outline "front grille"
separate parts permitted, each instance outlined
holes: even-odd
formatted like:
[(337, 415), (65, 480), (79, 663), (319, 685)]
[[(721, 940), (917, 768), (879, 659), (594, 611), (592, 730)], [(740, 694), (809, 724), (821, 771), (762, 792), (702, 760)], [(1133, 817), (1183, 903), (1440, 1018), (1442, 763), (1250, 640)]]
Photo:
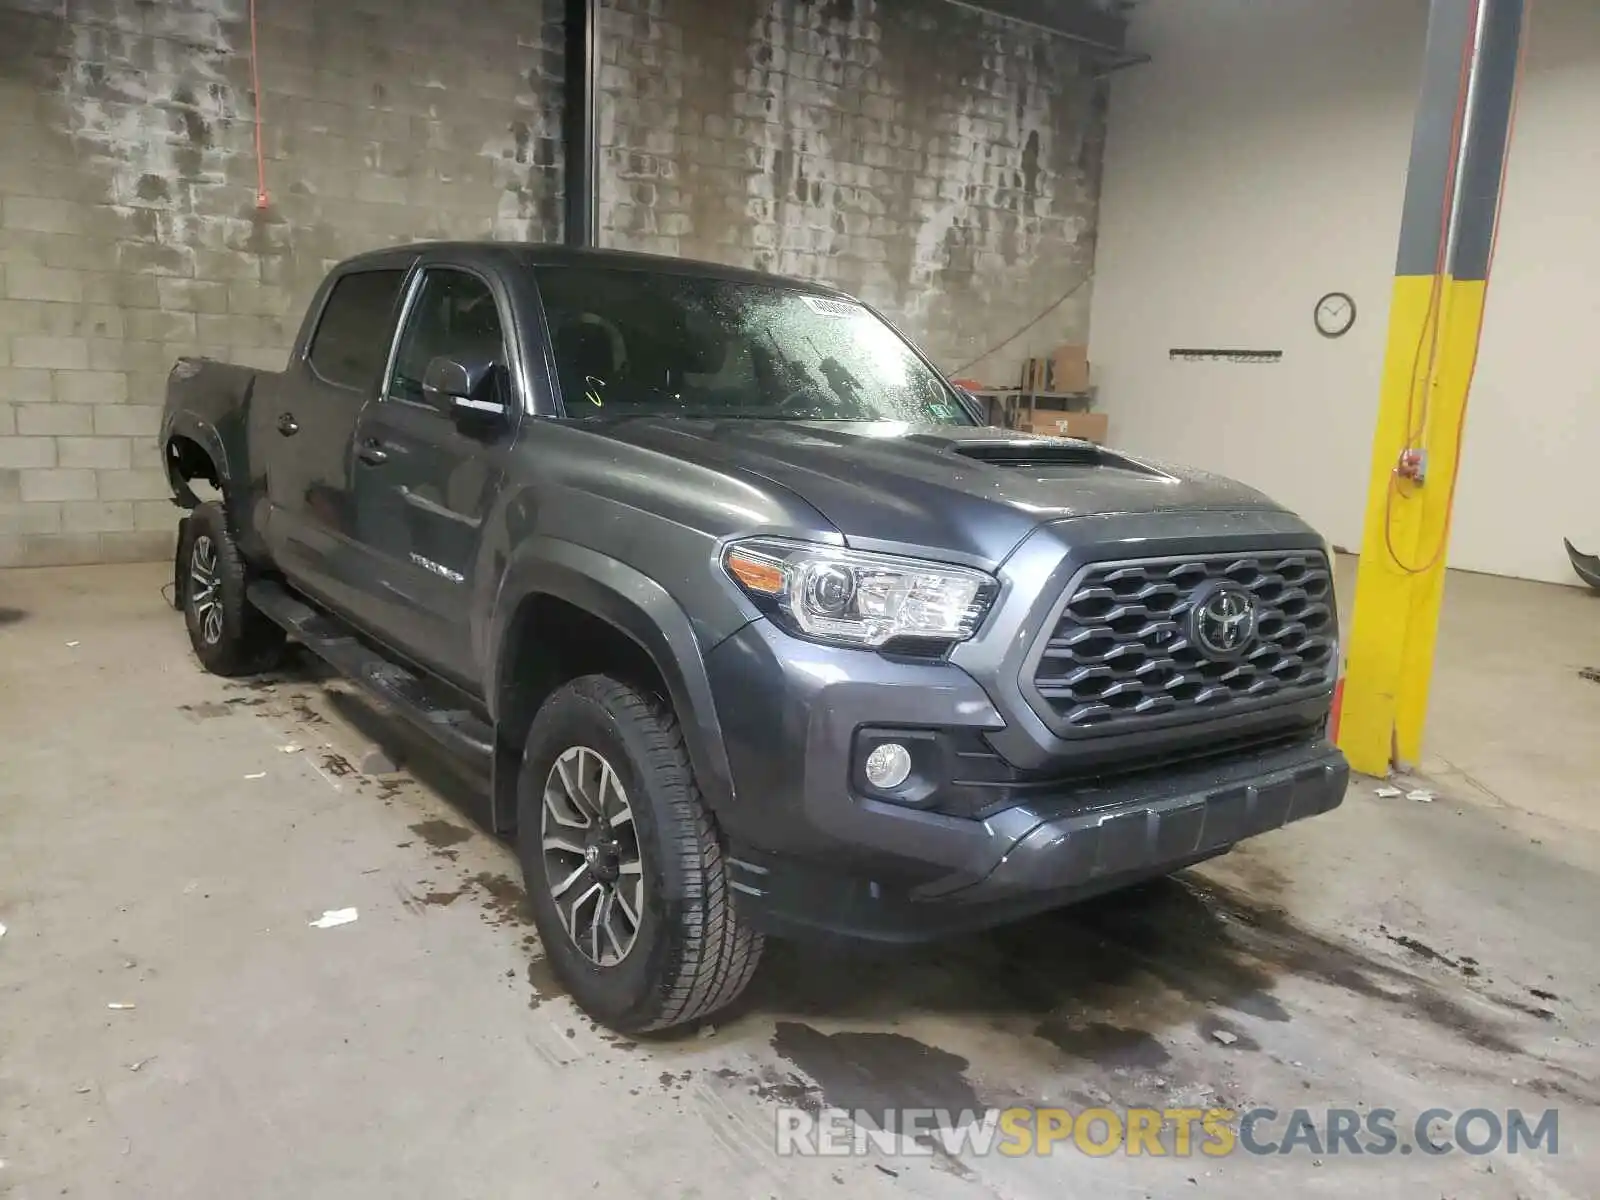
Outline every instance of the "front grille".
[[(1335, 671), (1337, 627), (1330, 567), (1318, 552), (1274, 552), (1103, 563), (1089, 567), (1076, 578), (1033, 672), (1033, 685), (1061, 733), (1118, 732), (1161, 718), (1163, 724), (1298, 698), (1330, 688)], [(1236, 659), (1215, 662), (1192, 643), (1189, 622), (1196, 596), (1215, 581), (1239, 584), (1256, 598), (1256, 638)]]

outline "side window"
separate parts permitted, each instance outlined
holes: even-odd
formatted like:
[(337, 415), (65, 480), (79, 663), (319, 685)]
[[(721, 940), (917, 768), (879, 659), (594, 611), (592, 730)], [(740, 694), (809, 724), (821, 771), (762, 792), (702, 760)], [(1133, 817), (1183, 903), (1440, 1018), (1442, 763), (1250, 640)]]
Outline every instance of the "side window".
[(337, 281), (326, 303), (307, 355), (315, 372), (328, 382), (352, 388), (367, 389), (378, 380), (388, 354), (396, 301), (405, 277), (404, 270), (377, 270), (348, 273)]
[(422, 382), (428, 363), (436, 356), (448, 357), (469, 365), (487, 362), (495, 365), (491, 375), (499, 402), (508, 402), (505, 339), (493, 294), (481, 279), (465, 272), (446, 268), (428, 269), (402, 334), (389, 391), (391, 396), (420, 403), (424, 401)]

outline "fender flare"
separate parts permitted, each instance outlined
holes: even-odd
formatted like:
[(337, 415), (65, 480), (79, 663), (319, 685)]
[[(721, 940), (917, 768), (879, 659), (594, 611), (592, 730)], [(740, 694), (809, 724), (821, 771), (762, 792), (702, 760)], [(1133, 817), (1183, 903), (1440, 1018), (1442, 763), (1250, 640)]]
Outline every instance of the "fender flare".
[(231, 466), (224, 440), (216, 428), (204, 419), (189, 411), (179, 411), (172, 415), (162, 441), (163, 464), (174, 491), (182, 497), (186, 493), (198, 503), (184, 481), (175, 475), (172, 468), (172, 460), (166, 449), (173, 438), (179, 436), (185, 437), (199, 445), (210, 457), (217, 470), (220, 484), (226, 486), (231, 480)]
[(686, 613), (660, 583), (614, 558), (570, 542), (536, 536), (523, 541), (504, 574), (491, 620), (487, 701), (497, 723), (504, 671), (517, 632), (513, 624), (525, 600), (542, 595), (558, 598), (606, 622), (638, 645), (650, 658), (664, 681), (681, 727), (698, 784), (715, 811), (735, 800), (731, 771), (700, 642)]

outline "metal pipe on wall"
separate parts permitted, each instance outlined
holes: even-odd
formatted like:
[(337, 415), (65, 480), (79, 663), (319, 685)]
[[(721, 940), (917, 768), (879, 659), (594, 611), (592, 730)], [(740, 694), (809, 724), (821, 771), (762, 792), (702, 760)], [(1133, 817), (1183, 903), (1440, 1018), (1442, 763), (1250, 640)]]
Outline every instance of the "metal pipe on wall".
[(571, 247), (592, 247), (597, 244), (599, 175), (599, 0), (567, 0), (565, 11), (565, 53), (563, 129), (564, 169), (564, 241)]

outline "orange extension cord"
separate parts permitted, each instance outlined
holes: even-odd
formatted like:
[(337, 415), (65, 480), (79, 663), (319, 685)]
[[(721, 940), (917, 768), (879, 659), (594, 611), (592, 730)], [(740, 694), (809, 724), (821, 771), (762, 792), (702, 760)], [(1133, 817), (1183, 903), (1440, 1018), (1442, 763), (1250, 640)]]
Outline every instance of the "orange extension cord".
[[(1531, 23), (1533, 0), (1527, 0), (1524, 16), (1524, 36), (1520, 39), (1517, 66), (1496, 201), (1496, 211), (1484, 280), (1484, 312), (1480, 313), (1461, 408), (1457, 422), (1450, 483), (1446, 501), (1445, 524), (1436, 546), (1426, 562), (1418, 567), (1402, 560), (1393, 543), (1393, 505), (1396, 495), (1402, 496), (1398, 469), (1391, 473), (1385, 499), (1384, 529), (1386, 550), (1394, 564), (1407, 575), (1423, 575), (1437, 566), (1448, 548), (1468, 408), (1479, 361), (1490, 286), (1500, 235), (1504, 201), (1509, 182), (1511, 149), (1514, 139), (1526, 63), (1528, 37), (1526, 32)], [(1421, 418), (1414, 427), (1412, 421), (1417, 389), (1417, 370), (1421, 361), (1422, 339), (1414, 362), (1406, 419), (1408, 449), (1424, 437), (1440, 335), (1438, 306), (1441, 300), (1449, 219), (1454, 207), (1460, 151), (1467, 100), (1472, 46), (1469, 42), (1463, 53), (1463, 71), (1452, 138), (1452, 161), (1443, 207), (1439, 255), (1423, 338), (1432, 333)], [(1481, 16), (1481, 0), (1476, 13)], [(1477, 19), (1472, 26), (1476, 35)]]
[(263, 210), (269, 207), (270, 201), (266, 184), (263, 142), (262, 109), (262, 98), (258, 66), (256, 0), (250, 0), (249, 9), (250, 33), (250, 60), (255, 119), (254, 126), (254, 143), (258, 180), (256, 207)]

